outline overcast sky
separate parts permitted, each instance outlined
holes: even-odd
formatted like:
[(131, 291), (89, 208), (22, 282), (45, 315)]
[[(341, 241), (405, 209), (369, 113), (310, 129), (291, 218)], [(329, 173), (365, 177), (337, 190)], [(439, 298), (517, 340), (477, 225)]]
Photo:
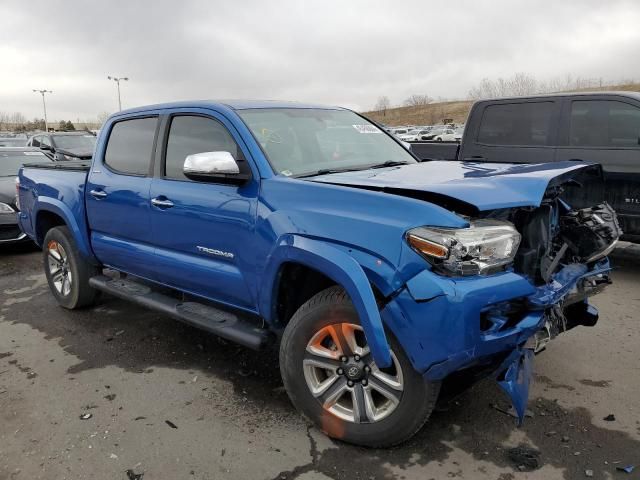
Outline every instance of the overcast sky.
[(541, 80), (571, 74), (575, 77), (640, 80), (640, 1), (587, 0), (523, 1), (395, 1), (355, 0), (187, 1), (183, 0), (125, 1), (46, 1), (2, 0), (0, 7), (0, 112), (22, 111), (29, 118), (42, 115), (41, 97), (32, 92), (33, 88), (54, 90), (47, 100), (49, 119), (94, 119), (100, 111), (117, 111), (116, 85), (106, 75), (131, 77), (122, 87), (123, 108), (181, 99), (222, 98), (284, 99), (341, 105), (362, 110), (370, 109), (380, 95), (387, 95), (395, 105), (413, 93), (425, 93), (433, 97), (462, 98), (484, 77), (494, 78), (520, 72), (530, 73)]

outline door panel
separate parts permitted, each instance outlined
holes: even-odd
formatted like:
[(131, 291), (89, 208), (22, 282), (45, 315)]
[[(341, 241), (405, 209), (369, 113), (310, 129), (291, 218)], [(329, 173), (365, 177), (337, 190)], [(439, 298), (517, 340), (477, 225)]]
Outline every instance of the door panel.
[(169, 208), (151, 206), (151, 215), (157, 259), (159, 280), (164, 283), (220, 302), (247, 308), (255, 306), (243, 273), (254, 271), (250, 257), (257, 191), (253, 188), (159, 179), (155, 179), (151, 186), (151, 198), (163, 197), (174, 204)]
[(251, 310), (257, 309), (252, 287), (255, 273), (252, 244), (257, 202), (258, 182), (253, 178), (245, 186), (191, 181), (182, 174), (182, 166), (187, 155), (211, 151), (229, 151), (238, 162), (242, 173), (250, 172), (245, 156), (222, 119), (193, 115), (176, 115), (171, 118), (167, 130), (168, 136), (163, 149), (164, 159), (159, 178), (155, 178), (151, 184), (150, 197), (152, 203), (150, 212), (159, 278), (162, 283), (226, 304)]
[[(525, 100), (517, 102), (511, 100), (487, 104), (479, 109), (473, 111), (472, 124), (467, 129), (462, 143), (461, 160), (469, 161), (519, 163), (542, 163), (554, 161), (555, 147), (560, 110), (560, 102), (547, 100), (537, 101)], [(468, 130), (470, 139), (466, 137)]]
[(567, 200), (576, 207), (587, 207), (606, 200), (620, 215), (624, 232), (628, 234), (640, 235), (640, 106), (604, 95), (587, 99), (576, 97), (567, 101), (563, 110), (563, 145), (558, 147), (556, 155), (557, 160), (578, 160), (591, 163), (599, 163), (603, 168), (604, 181), (588, 179), (583, 179), (583, 189), (573, 188), (567, 192)]
[(98, 259), (106, 265), (137, 275), (151, 279), (155, 277), (154, 259), (151, 229), (149, 195), (151, 179), (146, 172), (150, 172), (158, 120), (156, 116), (140, 119), (128, 120), (116, 123), (111, 131), (105, 154), (96, 158), (104, 158), (104, 162), (93, 166), (88, 178), (85, 194), (89, 227), (91, 232), (93, 249)]

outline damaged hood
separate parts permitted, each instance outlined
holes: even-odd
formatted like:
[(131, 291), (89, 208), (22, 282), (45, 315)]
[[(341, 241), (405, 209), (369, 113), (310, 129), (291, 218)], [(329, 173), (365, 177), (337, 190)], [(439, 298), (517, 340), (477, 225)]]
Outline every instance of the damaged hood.
[(432, 161), (422, 163), (383, 168), (322, 175), (310, 178), (311, 181), (354, 187), (386, 192), (393, 194), (417, 196), (422, 193), (425, 199), (439, 204), (438, 199), (453, 199), (475, 207), (478, 211), (527, 206), (536, 207), (541, 204), (546, 190), (551, 186), (559, 185), (569, 180), (580, 170), (592, 169), (598, 172), (599, 166), (577, 161), (568, 161), (540, 164), (507, 164), (449, 161)]

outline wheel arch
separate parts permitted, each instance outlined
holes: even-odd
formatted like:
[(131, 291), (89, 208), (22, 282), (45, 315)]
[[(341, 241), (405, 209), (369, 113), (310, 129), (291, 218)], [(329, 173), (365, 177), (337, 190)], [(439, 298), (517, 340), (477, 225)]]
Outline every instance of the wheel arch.
[[(339, 285), (345, 289), (357, 311), (374, 358), (377, 364), (383, 367), (391, 364), (390, 350), (379, 311), (376, 295), (380, 295), (376, 287), (372, 285), (363, 269), (354, 258), (330, 243), (296, 235), (285, 235), (269, 257), (265, 271), (265, 278), (259, 301), (260, 310), (264, 318), (275, 327), (283, 327), (282, 314), (302, 300), (303, 296), (311, 292), (311, 296), (332, 285)], [(284, 307), (278, 303), (281, 299), (281, 289), (287, 287), (296, 274), (311, 282), (302, 296), (293, 300)]]
[(72, 211), (63, 203), (54, 199), (49, 199), (46, 201), (39, 201), (34, 217), (34, 228), (35, 240), (38, 245), (42, 246), (45, 236), (50, 229), (59, 226), (66, 226), (70, 231), (73, 236), (77, 247), (81, 255), (88, 259), (95, 260), (89, 245), (87, 233), (85, 228), (81, 228)]

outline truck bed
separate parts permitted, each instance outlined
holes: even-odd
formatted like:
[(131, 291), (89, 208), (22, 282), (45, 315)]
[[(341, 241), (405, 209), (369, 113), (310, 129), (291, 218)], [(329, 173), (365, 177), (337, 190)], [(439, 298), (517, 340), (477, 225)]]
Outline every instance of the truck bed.
[(53, 162), (31, 163), (27, 163), (23, 167), (40, 169), (57, 170), (87, 171), (91, 168), (91, 160), (78, 160), (76, 161)]

